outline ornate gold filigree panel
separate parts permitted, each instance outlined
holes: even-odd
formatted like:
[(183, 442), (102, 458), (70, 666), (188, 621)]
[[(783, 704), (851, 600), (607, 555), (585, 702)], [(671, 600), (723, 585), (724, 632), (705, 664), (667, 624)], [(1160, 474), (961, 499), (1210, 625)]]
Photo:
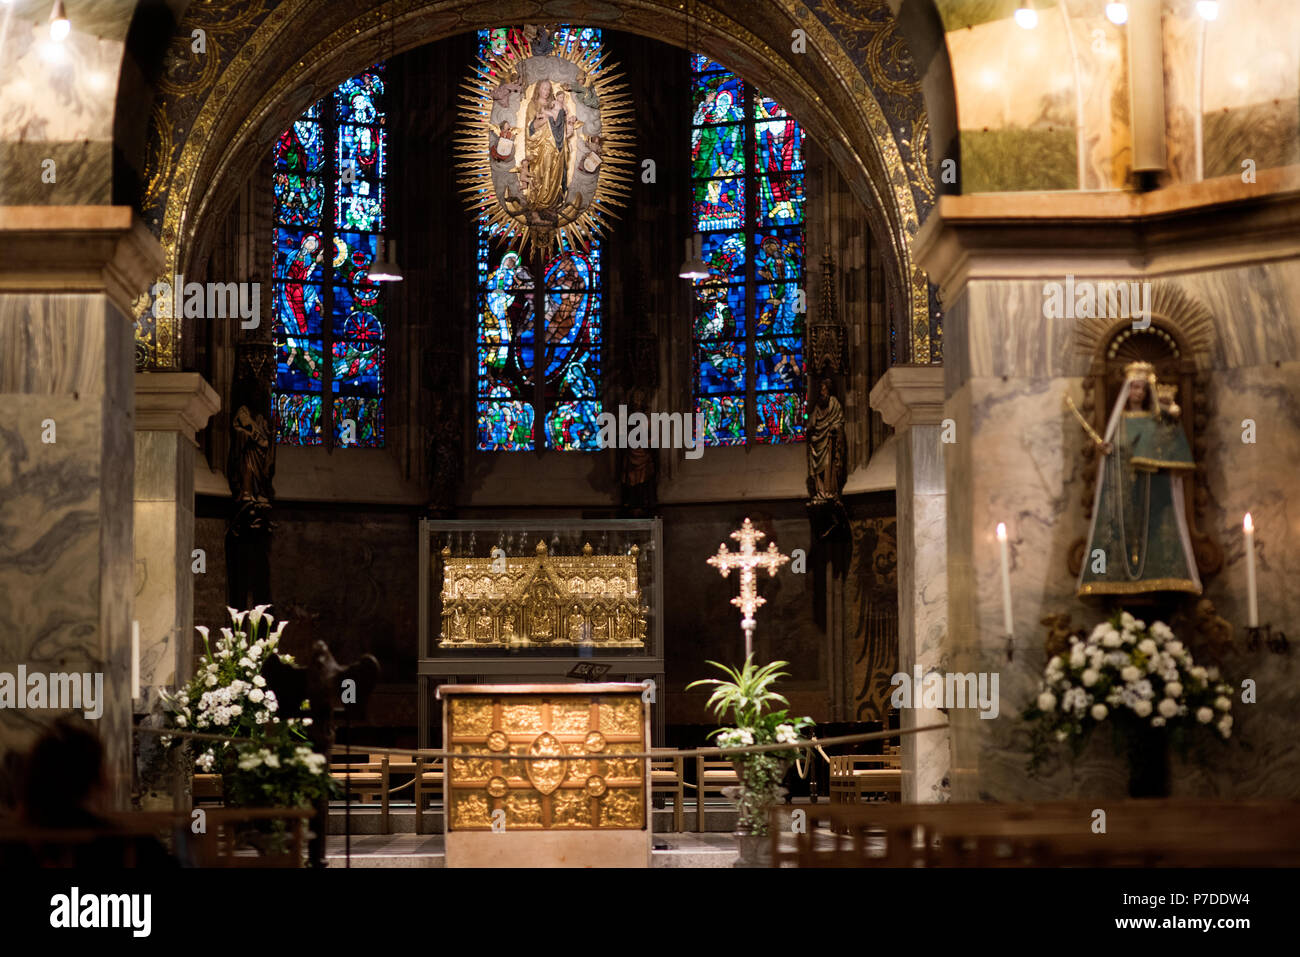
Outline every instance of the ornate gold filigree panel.
[[(446, 783), (449, 830), (491, 830), (495, 819), (507, 829), (642, 829), (646, 827), (645, 760), (621, 755), (642, 752), (648, 747), (646, 706), (638, 690), (600, 694), (576, 684), (571, 692), (557, 689), (541, 693), (513, 693), (497, 689), (479, 694), (467, 689), (446, 689), (444, 740), (450, 752), (468, 755), (496, 754), (500, 757), (451, 757)], [(563, 760), (576, 755), (582, 760)]]
[(491, 558), (452, 558), (449, 548), (443, 548), (442, 630), (438, 647), (602, 646), (616, 648), (644, 648), (646, 627), (637, 572), (638, 547), (626, 555), (594, 555), (588, 543), (580, 556), (549, 556), (544, 542), (538, 542), (534, 558), (510, 558), (501, 553)]

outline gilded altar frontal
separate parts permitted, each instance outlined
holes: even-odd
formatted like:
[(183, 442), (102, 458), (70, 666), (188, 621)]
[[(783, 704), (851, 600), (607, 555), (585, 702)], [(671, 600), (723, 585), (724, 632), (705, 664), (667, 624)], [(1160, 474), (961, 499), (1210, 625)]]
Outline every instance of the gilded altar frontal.
[[(552, 686), (534, 695), (527, 686), (509, 689), (498, 686), (444, 686), (445, 744), (451, 752), (477, 756), (451, 759), (446, 785), (448, 830), (472, 831), (582, 829), (643, 829), (646, 825), (645, 761), (618, 755), (643, 752), (647, 743), (647, 705), (643, 703), (640, 685), (573, 686), (572, 692)], [(593, 689), (612, 687), (631, 689), (617, 693), (593, 693)], [(561, 760), (566, 756), (580, 756), (581, 760)]]
[(539, 541), (532, 558), (508, 557), (499, 550), (490, 558), (454, 558), (447, 547), (443, 549), (442, 629), (438, 647), (517, 648), (532, 646), (645, 649), (646, 624), (637, 572), (638, 548), (634, 545), (626, 555), (596, 555), (587, 543), (579, 556), (550, 556), (545, 542)]

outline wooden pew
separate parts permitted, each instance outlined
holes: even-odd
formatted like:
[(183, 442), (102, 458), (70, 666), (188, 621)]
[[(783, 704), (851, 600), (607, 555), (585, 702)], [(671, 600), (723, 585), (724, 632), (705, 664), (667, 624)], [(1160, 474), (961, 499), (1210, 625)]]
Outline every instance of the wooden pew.
[[(1093, 800), (1026, 804), (847, 804), (809, 807), (807, 833), (792, 836), (774, 834), (774, 861), (803, 867), (958, 866), (1293, 866), (1300, 864), (1300, 803), (1284, 801)], [(1093, 832), (1094, 810), (1105, 810), (1106, 833)]]
[(901, 770), (901, 757), (897, 752), (877, 755), (867, 755), (855, 754), (830, 756), (829, 796), (831, 804), (858, 804), (869, 794), (889, 794), (889, 800), (901, 800), (902, 783)]
[(682, 832), (684, 828), (684, 760), (675, 749), (651, 749), (651, 753), (661, 755), (651, 759), (651, 777), (652, 795), (665, 794), (673, 795), (673, 832)]
[(416, 817), (416, 834), (423, 834), (423, 814), (426, 798), (432, 796), (440, 801), (444, 799), (445, 759), (416, 757), (415, 795)]
[(388, 767), (387, 756), (382, 754), (371, 754), (354, 749), (349, 752), (338, 746), (330, 750), (330, 773), (341, 787), (348, 789), (364, 803), (375, 803), (378, 799), (382, 804), (387, 791)]
[[(206, 832), (191, 839), (196, 864), (201, 867), (257, 868), (282, 867), (295, 868), (304, 865), (307, 824), (314, 814), (314, 809), (289, 808), (254, 809), (249, 808), (207, 810)], [(286, 821), (287, 842), (283, 851), (276, 853), (252, 853), (239, 849), (235, 843), (240, 833), (258, 821)]]
[(697, 773), (696, 777), (697, 801), (696, 832), (703, 832), (705, 798), (707, 794), (716, 794), (722, 796), (724, 788), (739, 785), (739, 778), (730, 760), (697, 756)]
[[(97, 863), (130, 868), (151, 864), (167, 864), (167, 853), (176, 855), (176, 862), (201, 867), (299, 867), (303, 865), (307, 826), (314, 810), (298, 808), (204, 808), (203, 831), (195, 834), (191, 813), (129, 811), (106, 816), (106, 829), (37, 829), (12, 818), (0, 818), (0, 861), (10, 866), (16, 858), (42, 861), (48, 866), (74, 866), (82, 849), (113, 851), (122, 859), (109, 862), (97, 857)], [(260, 853), (255, 849), (237, 847), (237, 839), (257, 821), (286, 821), (284, 850), (274, 853)], [(132, 839), (151, 838), (158, 842), (156, 852)]]

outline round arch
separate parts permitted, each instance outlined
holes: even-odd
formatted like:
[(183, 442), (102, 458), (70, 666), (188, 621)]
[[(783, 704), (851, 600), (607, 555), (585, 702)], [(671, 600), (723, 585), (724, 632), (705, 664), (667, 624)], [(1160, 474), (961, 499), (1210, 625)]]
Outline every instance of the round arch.
[[(646, 36), (678, 47), (695, 46), (777, 96), (826, 151), (865, 208), (871, 227), (886, 249), (891, 281), (910, 308), (912, 360), (930, 362), (930, 291), (924, 274), (912, 264), (909, 242), (935, 200), (929, 153), (930, 128), (926, 105), (931, 69), (924, 84), (910, 74), (923, 66), (910, 55), (908, 33), (926, 36), (925, 24), (937, 29), (937, 16), (893, 18), (892, 1), (874, 0), (865, 17), (855, 11), (849, 19), (833, 0), (806, 6), (796, 0), (769, 0), (740, 11), (721, 0), (567, 0), (496, 2), (477, 0), (397, 0), (321, 5), (304, 0), (287, 0), (260, 18), (223, 16), (207, 4), (192, 4), (172, 35), (169, 72), (158, 80), (140, 205), (166, 251), (166, 275), (185, 271), (203, 258), (210, 229), (279, 132), (310, 103), (368, 64), (456, 34), (510, 22), (569, 20)], [(164, 367), (175, 363), (175, 335), (157, 330), (155, 362)], [(193, 30), (205, 30), (209, 60), (188, 56)], [(947, 52), (941, 43), (927, 47), (925, 64)], [(909, 4), (932, 6), (932, 0), (909, 0)]]

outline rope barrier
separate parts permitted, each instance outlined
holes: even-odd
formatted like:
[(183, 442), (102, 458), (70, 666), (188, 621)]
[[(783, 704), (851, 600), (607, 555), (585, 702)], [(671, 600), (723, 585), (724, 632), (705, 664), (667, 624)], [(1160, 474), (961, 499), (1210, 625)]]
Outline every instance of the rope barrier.
[[(733, 758), (752, 753), (817, 749), (830, 762), (823, 748), (872, 740), (880, 740), (937, 730), (946, 730), (949, 726), (944, 723), (922, 727), (845, 735), (822, 739), (814, 738), (788, 743), (743, 746), (732, 748), (709, 747), (683, 750), (665, 750), (646, 752), (595, 752), (582, 754), (538, 755), (511, 753), (507, 751), (482, 753), (449, 751), (439, 749), (362, 747), (366, 754), (443, 759), (520, 760), (550, 761), (563, 760), (586, 761), (596, 759), (651, 759), (713, 756)], [(160, 736), (241, 744), (254, 743), (255, 739), (233, 737), (197, 732), (190, 732), (135, 725), (136, 731)]]

